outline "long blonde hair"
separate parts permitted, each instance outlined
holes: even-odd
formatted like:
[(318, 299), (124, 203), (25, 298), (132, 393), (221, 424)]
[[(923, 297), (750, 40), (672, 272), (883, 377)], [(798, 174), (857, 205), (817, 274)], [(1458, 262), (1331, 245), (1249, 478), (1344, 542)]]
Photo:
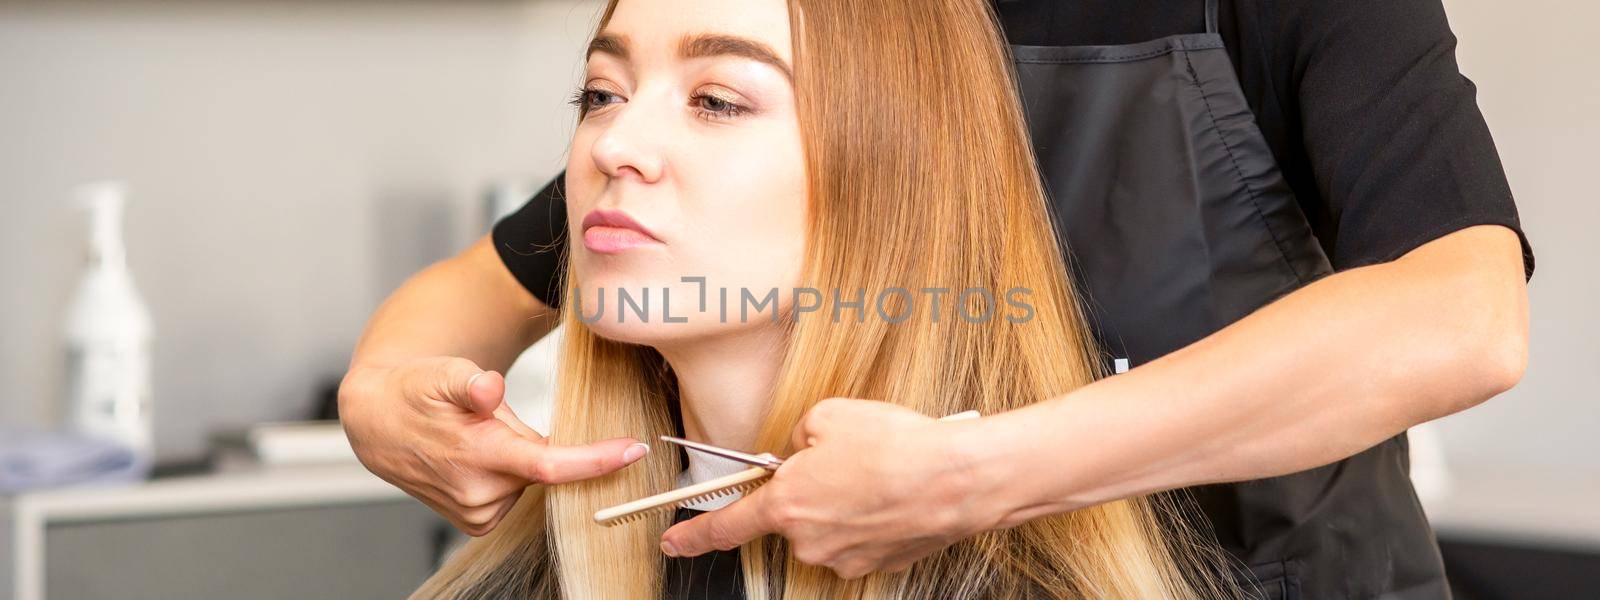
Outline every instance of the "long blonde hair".
[[(789, 454), (790, 431), (817, 400), (836, 396), (884, 400), (935, 416), (973, 409), (991, 415), (1064, 394), (1094, 380), (1099, 364), (1048, 215), (1003, 38), (986, 0), (789, 0), (797, 99), (809, 188), (808, 250), (801, 285), (820, 290), (946, 289), (1027, 290), (1032, 316), (1022, 322), (997, 317), (975, 323), (956, 318), (956, 293), (941, 301), (891, 305), (889, 314), (912, 314), (898, 325), (874, 318), (790, 320), (784, 358), (754, 450)], [(927, 557), (907, 571), (848, 580), (792, 559), (783, 540), (772, 535), (741, 547), (742, 572), (750, 598), (1138, 598), (1216, 596), (1228, 592), (1208, 576), (1212, 555), (1169, 515), (1165, 500), (1152, 497), (1116, 501), (977, 535)], [(660, 598), (664, 561), (657, 546), (670, 514), (608, 529), (590, 520), (595, 510), (669, 489), (682, 466), (676, 452), (660, 452), (609, 476), (546, 488), (534, 485), (495, 531), (458, 551), (413, 597), (427, 598), (525, 597)], [(675, 432), (676, 382), (656, 350), (602, 339), (580, 323), (568, 302), (552, 439), (557, 444), (577, 444), (620, 436), (648, 439)], [(601, 30), (616, 7), (613, 0), (601, 18)]]

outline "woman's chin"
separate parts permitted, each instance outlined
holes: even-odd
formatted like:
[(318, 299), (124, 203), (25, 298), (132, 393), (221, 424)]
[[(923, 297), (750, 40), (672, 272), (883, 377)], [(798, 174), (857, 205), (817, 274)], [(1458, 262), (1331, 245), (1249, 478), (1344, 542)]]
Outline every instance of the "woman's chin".
[(606, 318), (584, 323), (596, 336), (615, 342), (656, 347), (691, 341), (719, 333), (719, 329), (733, 329), (724, 325), (719, 327), (716, 323), (704, 324), (693, 322), (665, 322), (657, 321), (647, 322), (613, 319), (614, 315), (606, 315)]

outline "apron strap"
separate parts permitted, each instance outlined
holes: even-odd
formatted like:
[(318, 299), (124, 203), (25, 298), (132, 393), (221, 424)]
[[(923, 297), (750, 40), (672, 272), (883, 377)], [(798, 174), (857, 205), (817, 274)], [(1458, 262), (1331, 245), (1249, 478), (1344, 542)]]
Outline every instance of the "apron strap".
[(1210, 34), (1214, 34), (1218, 33), (1218, 0), (1206, 0), (1206, 33)]

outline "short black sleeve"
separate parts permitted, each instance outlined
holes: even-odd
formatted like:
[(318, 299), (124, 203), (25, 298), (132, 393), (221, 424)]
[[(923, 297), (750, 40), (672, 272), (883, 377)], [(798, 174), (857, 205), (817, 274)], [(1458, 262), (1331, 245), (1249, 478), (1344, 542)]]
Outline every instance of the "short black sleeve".
[(1388, 261), (1441, 236), (1473, 225), (1498, 224), (1516, 231), (1522, 242), (1526, 275), (1531, 276), (1535, 264), (1499, 156), (1475, 98), (1476, 86), (1461, 74), (1455, 57), (1456, 42), (1440, 0), (1304, 0), (1276, 4), (1284, 11), (1279, 40), (1292, 46), (1279, 49), (1278, 58), (1291, 61), (1289, 101), (1297, 104), (1304, 151), (1325, 209), (1324, 239), (1336, 268), (1343, 269)]
[(566, 235), (567, 223), (565, 202), (564, 177), (563, 173), (557, 176), (516, 212), (501, 219), (492, 229), (491, 237), (499, 256), (516, 280), (539, 300), (552, 308), (559, 307), (562, 287), (561, 277), (565, 269)]

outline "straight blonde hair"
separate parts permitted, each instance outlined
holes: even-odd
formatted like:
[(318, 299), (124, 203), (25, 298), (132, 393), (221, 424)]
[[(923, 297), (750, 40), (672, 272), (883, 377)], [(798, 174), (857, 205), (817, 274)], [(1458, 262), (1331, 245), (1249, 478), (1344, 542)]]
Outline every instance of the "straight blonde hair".
[[(879, 399), (935, 416), (973, 409), (992, 415), (1062, 395), (1095, 380), (1100, 367), (1049, 217), (1003, 38), (987, 0), (789, 0), (797, 100), (809, 189), (808, 251), (801, 285), (821, 290), (949, 289), (1030, 290), (1031, 318), (1019, 323), (999, 317), (975, 323), (957, 319), (955, 293), (936, 303), (891, 304), (887, 313), (912, 317), (895, 325), (879, 319), (786, 319), (787, 347), (754, 451), (788, 455), (791, 430), (807, 409), (828, 396)], [(741, 547), (742, 574), (749, 598), (1174, 598), (1234, 596), (1213, 577), (1219, 554), (1182, 526), (1162, 496), (1121, 500), (979, 534), (923, 559), (906, 571), (847, 580), (792, 558), (783, 539), (772, 535)], [(677, 452), (661, 452), (608, 476), (546, 488), (534, 485), (493, 533), (468, 543), (416, 592), (413, 598), (661, 598), (665, 564), (657, 546), (671, 514), (610, 528), (592, 523), (595, 510), (669, 489), (682, 467)], [(676, 381), (655, 349), (601, 339), (581, 323), (568, 303), (551, 442), (575, 445), (623, 435), (647, 439), (675, 433)], [(599, 23), (603, 30), (617, 4), (612, 0)], [(568, 297), (580, 282), (567, 281)]]

